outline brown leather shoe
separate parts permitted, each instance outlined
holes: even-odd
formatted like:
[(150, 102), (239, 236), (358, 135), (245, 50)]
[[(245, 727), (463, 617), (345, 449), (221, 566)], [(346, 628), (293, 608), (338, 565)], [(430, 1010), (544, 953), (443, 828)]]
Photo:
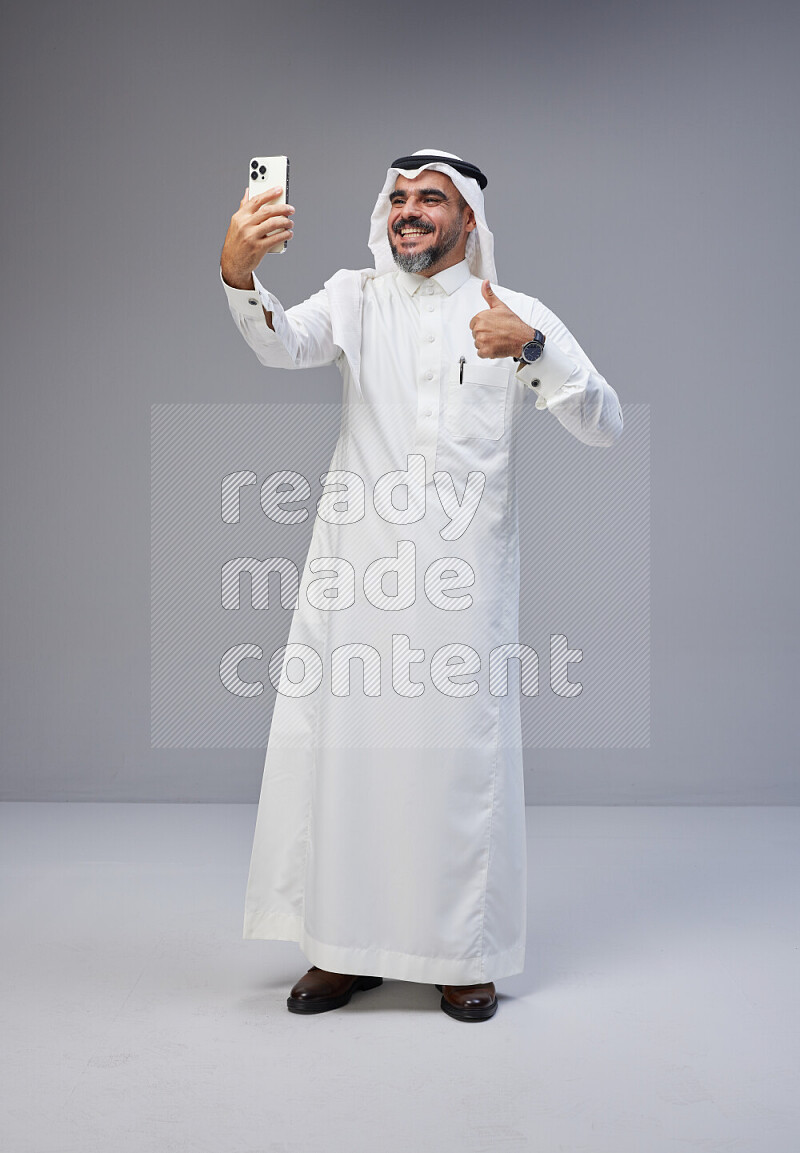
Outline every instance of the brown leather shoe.
[(330, 972), (313, 966), (293, 987), (287, 1000), (287, 1006), (290, 1012), (310, 1014), (324, 1012), (338, 1008), (348, 1003), (355, 991), (370, 989), (382, 985), (383, 977), (349, 975)]
[(480, 1021), (490, 1019), (497, 1010), (497, 1000), (494, 983), (489, 983), (461, 986), (435, 985), (443, 994), (441, 1001), (441, 1009), (455, 1019), (466, 1021)]

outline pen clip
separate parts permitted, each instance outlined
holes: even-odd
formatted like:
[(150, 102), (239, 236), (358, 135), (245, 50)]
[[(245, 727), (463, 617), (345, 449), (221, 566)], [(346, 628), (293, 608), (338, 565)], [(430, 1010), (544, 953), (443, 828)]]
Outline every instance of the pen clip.
[(462, 355), (459, 361), (459, 385), (463, 384), (463, 377), (465, 361), (465, 357)]

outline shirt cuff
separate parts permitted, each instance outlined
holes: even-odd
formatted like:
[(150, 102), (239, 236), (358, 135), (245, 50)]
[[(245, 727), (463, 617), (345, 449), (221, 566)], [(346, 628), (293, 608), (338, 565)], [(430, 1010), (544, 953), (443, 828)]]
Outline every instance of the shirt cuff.
[[(265, 288), (253, 273), (255, 289), (236, 289), (225, 283), (220, 267), (220, 277), (232, 312), (236, 316), (261, 323), (260, 339), (280, 344), (292, 358), (296, 358), (297, 350), (295, 337), (280, 301)], [(266, 322), (262, 307), (272, 315), (272, 329)]]
[(263, 286), (254, 273), (253, 276), (254, 282), (260, 303), (266, 311), (271, 313), (272, 319), (272, 331), (289, 354), (295, 361), (298, 354), (297, 341), (283, 307), (278, 299)]
[(237, 289), (232, 287), (225, 282), (220, 267), (220, 279), (226, 294), (230, 308), (235, 314), (252, 319), (263, 319), (262, 304), (256, 289)]
[(541, 357), (532, 364), (522, 363), (517, 367), (516, 377), (537, 395), (536, 408), (546, 409), (548, 400), (555, 396), (571, 376), (577, 366), (575, 361), (554, 343), (546, 343)]

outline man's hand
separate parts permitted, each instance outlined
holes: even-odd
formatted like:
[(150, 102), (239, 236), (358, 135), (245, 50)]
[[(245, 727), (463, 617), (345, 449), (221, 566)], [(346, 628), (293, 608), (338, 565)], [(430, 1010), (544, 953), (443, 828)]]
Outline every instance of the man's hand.
[(254, 289), (252, 274), (268, 250), (282, 244), (293, 236), (293, 223), (291, 217), (296, 209), (282, 202), (274, 203), (282, 189), (278, 187), (267, 190), (250, 200), (247, 190), (230, 222), (223, 246), (220, 262), (223, 279), (231, 287), (241, 289)]
[(490, 358), (519, 357), (524, 344), (533, 338), (534, 330), (529, 326), (495, 295), (487, 278), (482, 285), (482, 294), (488, 305), (488, 309), (480, 312), (473, 317), (470, 323), (470, 327), (479, 358)]

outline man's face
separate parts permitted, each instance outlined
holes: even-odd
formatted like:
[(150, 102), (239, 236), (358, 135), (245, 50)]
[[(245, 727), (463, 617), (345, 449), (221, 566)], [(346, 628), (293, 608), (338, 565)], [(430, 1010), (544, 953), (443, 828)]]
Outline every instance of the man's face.
[(464, 259), (468, 235), (475, 227), (474, 213), (463, 202), (451, 179), (443, 173), (427, 170), (412, 179), (399, 175), (390, 198), (391, 206), (388, 221), (388, 239), (396, 263), (405, 270), (429, 276)]

